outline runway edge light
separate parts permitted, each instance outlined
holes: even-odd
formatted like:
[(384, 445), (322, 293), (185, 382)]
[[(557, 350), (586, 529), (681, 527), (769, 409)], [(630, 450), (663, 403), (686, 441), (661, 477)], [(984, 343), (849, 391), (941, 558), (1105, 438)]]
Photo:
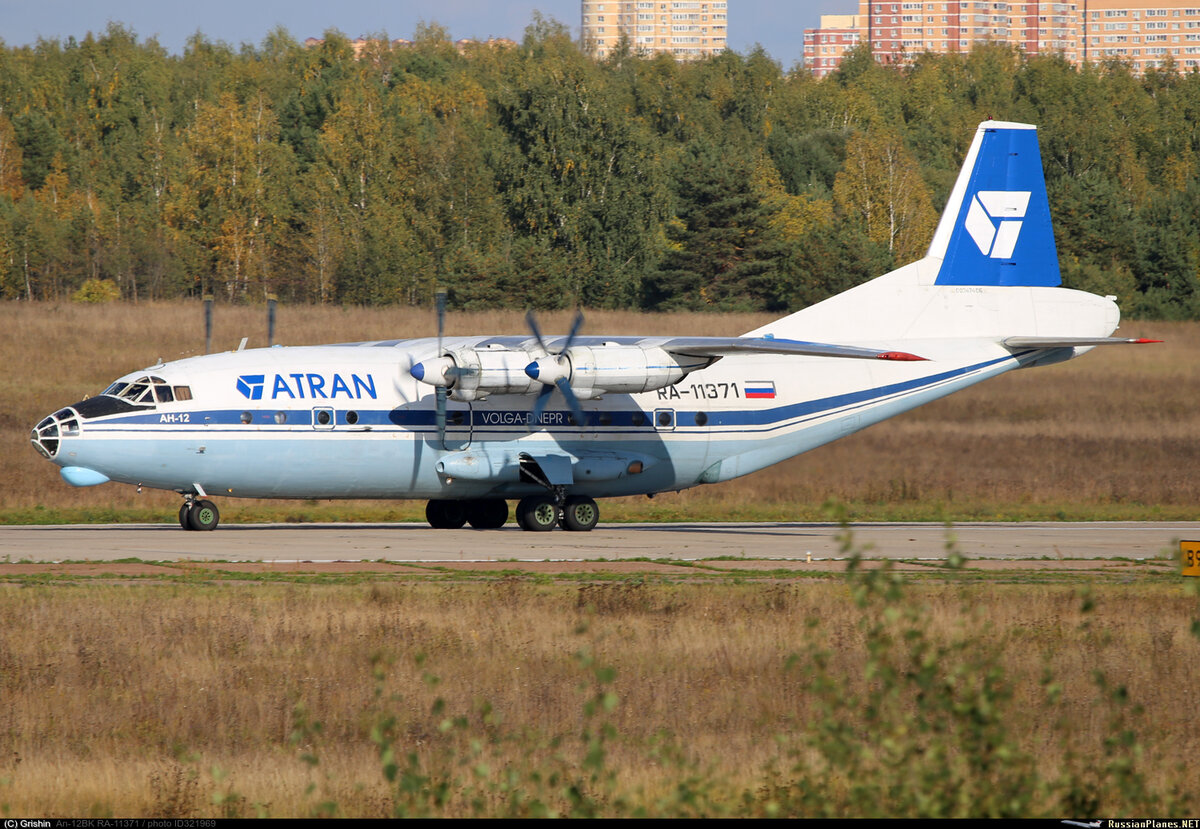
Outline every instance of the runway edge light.
[(1181, 575), (1186, 576), (1195, 576), (1200, 577), (1200, 541), (1196, 541), (1180, 540), (1180, 549)]

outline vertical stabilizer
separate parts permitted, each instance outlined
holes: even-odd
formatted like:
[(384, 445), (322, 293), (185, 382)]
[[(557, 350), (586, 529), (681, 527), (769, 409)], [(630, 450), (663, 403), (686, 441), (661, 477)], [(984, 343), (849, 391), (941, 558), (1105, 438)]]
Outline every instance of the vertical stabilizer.
[(1061, 279), (1036, 131), (1033, 125), (985, 121), (979, 127), (930, 246), (927, 258), (939, 263), (935, 285), (1014, 286), (1059, 286)]

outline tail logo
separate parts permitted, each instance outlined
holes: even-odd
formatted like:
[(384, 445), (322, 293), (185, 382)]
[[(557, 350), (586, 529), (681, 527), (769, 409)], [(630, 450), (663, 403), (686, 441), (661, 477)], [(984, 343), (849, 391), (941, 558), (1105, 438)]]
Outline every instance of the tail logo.
[(1031, 196), (1031, 191), (978, 191), (972, 199), (965, 222), (965, 228), (978, 247), (982, 254), (993, 259), (1010, 259), (1015, 248)]

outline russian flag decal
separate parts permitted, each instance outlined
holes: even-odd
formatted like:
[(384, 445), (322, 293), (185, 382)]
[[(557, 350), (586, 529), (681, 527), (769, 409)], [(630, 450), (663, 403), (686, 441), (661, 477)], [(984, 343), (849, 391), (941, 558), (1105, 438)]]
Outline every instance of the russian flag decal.
[(774, 381), (745, 381), (744, 384), (745, 397), (749, 399), (753, 398), (766, 399), (774, 399), (776, 394)]

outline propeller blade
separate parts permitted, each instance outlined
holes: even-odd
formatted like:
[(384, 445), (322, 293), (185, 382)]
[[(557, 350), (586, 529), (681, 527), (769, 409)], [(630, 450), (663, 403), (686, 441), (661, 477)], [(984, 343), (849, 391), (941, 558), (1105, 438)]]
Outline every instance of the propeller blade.
[(440, 385), (435, 387), (436, 407), (436, 413), (435, 417), (438, 434), (439, 443), (445, 448), (445, 437), (447, 417), (446, 413), (447, 409), (447, 392), (445, 386)]
[(543, 354), (548, 354), (549, 352), (547, 348), (533, 311), (528, 311), (526, 315), (526, 321), (528, 326), (536, 339)]
[(445, 369), (444, 376), (449, 380), (453, 380), (462, 377), (474, 376), (479, 373), (479, 369), (470, 366), (466, 367), (460, 367), (455, 364)]
[(441, 356), (444, 331), (444, 326), (446, 306), (446, 291), (438, 291), (435, 296), (436, 311), (437, 315), (438, 339), (438, 356)]
[(580, 309), (574, 319), (566, 341), (563, 347), (560, 351), (560, 355), (564, 353), (570, 348), (584, 321), (584, 315)]
[(538, 424), (550, 396), (553, 392), (555, 387), (550, 385), (545, 385), (540, 390), (530, 415), (529, 430), (532, 432)]
[[(582, 427), (586, 424), (585, 416), (581, 405), (577, 397), (571, 388), (567, 378), (561, 377), (556, 382), (556, 386), (562, 394), (571, 409), (576, 425)], [(548, 386), (545, 388), (552, 388)]]
[(562, 348), (555, 354), (550, 354), (533, 312), (529, 311), (526, 316), (526, 321), (544, 355), (526, 366), (525, 373), (532, 379), (539, 380), (545, 384), (540, 390), (531, 413), (529, 424), (530, 432), (537, 427), (551, 395), (556, 387), (561, 392), (572, 413), (575, 425), (582, 426), (586, 423), (583, 409), (569, 382), (569, 359), (566, 353), (582, 328), (584, 320), (582, 310), (577, 312)]

